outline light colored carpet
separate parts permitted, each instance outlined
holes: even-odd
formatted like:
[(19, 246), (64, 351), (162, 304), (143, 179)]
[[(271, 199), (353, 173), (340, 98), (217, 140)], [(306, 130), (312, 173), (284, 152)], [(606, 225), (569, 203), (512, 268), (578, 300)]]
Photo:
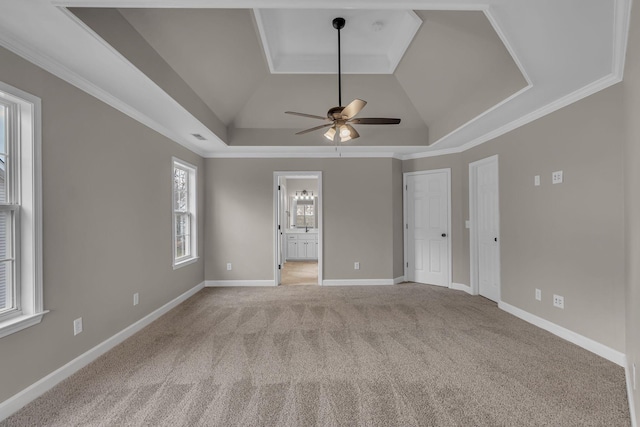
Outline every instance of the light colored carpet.
[(318, 285), (318, 261), (288, 261), (283, 266), (281, 274), (281, 285)]
[(622, 426), (630, 425), (623, 369), (599, 357), (501, 311), (490, 301), (447, 289), (412, 284), (393, 286), (349, 287), (207, 288), (9, 418), (1, 426), (121, 426), (125, 425), (210, 426)]

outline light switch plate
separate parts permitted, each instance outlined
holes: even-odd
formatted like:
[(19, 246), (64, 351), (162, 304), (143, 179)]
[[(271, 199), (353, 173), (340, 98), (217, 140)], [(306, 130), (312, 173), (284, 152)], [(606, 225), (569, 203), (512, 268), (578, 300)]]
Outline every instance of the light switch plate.
[(74, 331), (74, 336), (77, 335), (83, 331), (82, 317), (77, 319), (75, 319), (73, 323)]
[(535, 289), (535, 298), (537, 301), (541, 301), (541, 290), (539, 289)]
[(471, 226), (470, 220), (465, 220), (465, 228), (470, 229), (470, 225)]
[(136, 306), (139, 304), (139, 293), (134, 293), (133, 298), (133, 305)]
[(540, 175), (536, 175), (535, 177), (534, 175), (534, 186), (540, 186)]
[(563, 182), (563, 171), (556, 171), (552, 173), (552, 184), (559, 184)]

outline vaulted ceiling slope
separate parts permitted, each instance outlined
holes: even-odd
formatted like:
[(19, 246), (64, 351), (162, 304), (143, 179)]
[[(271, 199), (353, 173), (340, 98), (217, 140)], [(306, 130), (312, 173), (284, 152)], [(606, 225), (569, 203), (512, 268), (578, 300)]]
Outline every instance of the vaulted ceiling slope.
[[(369, 101), (361, 116), (402, 117), (399, 127), (359, 126), (361, 137), (342, 149), (344, 155), (390, 155), (407, 158), (460, 151), (488, 140), (621, 80), (630, 0), (513, 0), (509, 2), (494, 0), (442, 1), (418, 0), (398, 2), (375, 0), (316, 1), (312, 0), (59, 0), (5, 0), (0, 18), (0, 44), (56, 74), (182, 144), (205, 156), (288, 155), (330, 155), (334, 150), (323, 141), (321, 132), (294, 137), (294, 132), (318, 124), (312, 120), (284, 115), (286, 109), (321, 115), (337, 103), (336, 76), (329, 74), (270, 74), (254, 7), (268, 9), (271, 16), (283, 9), (288, 17), (302, 9), (332, 9), (350, 19), (367, 15), (363, 10), (414, 10), (423, 22), (393, 74), (347, 74), (343, 81), (343, 104), (356, 97)], [(326, 52), (336, 40), (316, 35), (317, 44)], [(310, 37), (312, 47), (314, 35), (284, 33), (283, 37)], [(348, 25), (343, 32), (343, 42), (348, 43)], [(207, 140), (197, 141), (193, 133), (202, 134)], [(362, 41), (366, 36), (353, 34), (351, 39)]]

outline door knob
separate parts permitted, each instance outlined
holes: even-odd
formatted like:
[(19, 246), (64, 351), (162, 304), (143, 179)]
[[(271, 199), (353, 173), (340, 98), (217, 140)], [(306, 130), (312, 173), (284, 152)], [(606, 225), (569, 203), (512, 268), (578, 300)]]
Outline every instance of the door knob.
[(442, 233), (441, 236), (443, 237), (447, 237), (447, 234), (446, 233)]
[(498, 239), (497, 238), (496, 236), (494, 239), (494, 240), (496, 243)]

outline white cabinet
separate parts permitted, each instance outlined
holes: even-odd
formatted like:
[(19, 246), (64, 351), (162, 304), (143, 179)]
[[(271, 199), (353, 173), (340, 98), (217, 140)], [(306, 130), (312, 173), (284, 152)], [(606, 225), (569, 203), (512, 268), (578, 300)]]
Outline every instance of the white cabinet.
[(287, 253), (286, 257), (288, 261), (289, 259), (306, 260), (315, 260), (318, 256), (318, 244), (317, 233), (301, 234), (303, 233), (287, 233)]

